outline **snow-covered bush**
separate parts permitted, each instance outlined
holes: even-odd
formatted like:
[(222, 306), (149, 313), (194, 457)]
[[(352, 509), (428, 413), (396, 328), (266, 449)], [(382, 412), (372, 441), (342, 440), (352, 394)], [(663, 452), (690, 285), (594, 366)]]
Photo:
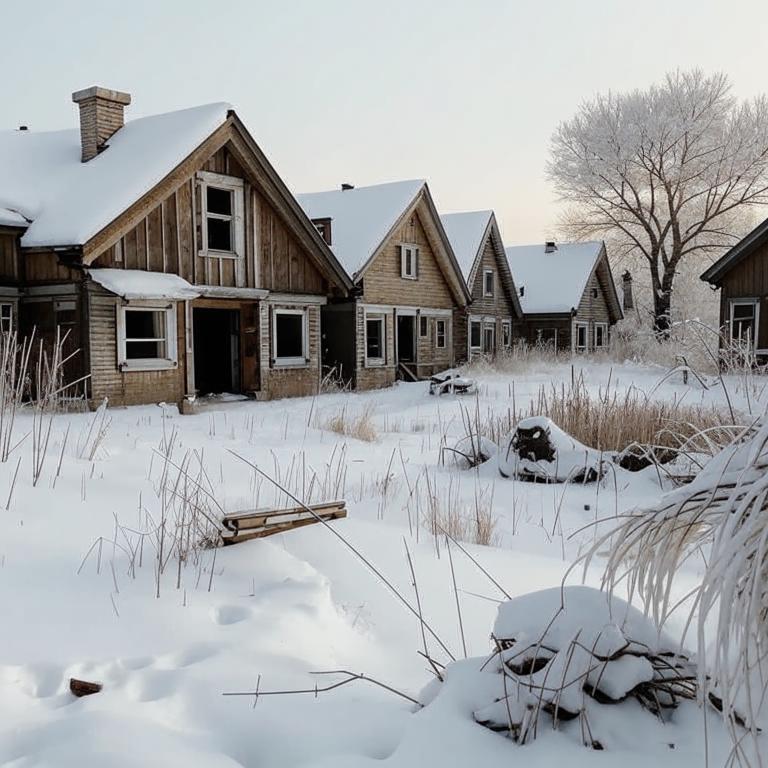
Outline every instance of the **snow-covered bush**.
[[(544, 723), (576, 736), (583, 745), (597, 749), (611, 749), (612, 725), (606, 725), (607, 708), (626, 705), (635, 719), (634, 701), (659, 718), (685, 701), (696, 698), (696, 673), (694, 665), (670, 638), (658, 632), (651, 620), (622, 600), (590, 587), (575, 586), (543, 590), (508, 600), (500, 605), (492, 635), (497, 649), (489, 659), (472, 659), (457, 664), (464, 666), (466, 700), (472, 702), (474, 720), (492, 730), (505, 733), (521, 745), (544, 733)], [(435, 683), (425, 699), (443, 693)], [(453, 664), (446, 669), (446, 680), (450, 682)]]
[(536, 416), (521, 420), (502, 446), (499, 456), (499, 470), (502, 476), (549, 482), (590, 482), (599, 479), (604, 471), (604, 458), (599, 452), (584, 445), (567, 434), (548, 418), (541, 416)]

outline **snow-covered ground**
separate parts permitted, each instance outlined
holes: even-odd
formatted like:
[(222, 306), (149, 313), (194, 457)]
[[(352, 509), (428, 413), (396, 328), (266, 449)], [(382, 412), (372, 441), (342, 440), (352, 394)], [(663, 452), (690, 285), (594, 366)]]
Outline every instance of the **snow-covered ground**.
[[(704, 765), (703, 716), (694, 706), (663, 724), (629, 703), (605, 722), (604, 752), (586, 750), (574, 730), (542, 733), (524, 748), (472, 722), (472, 693), (461, 681), (472, 676), (478, 662), (463, 662), (451, 670), (443, 696), (416, 713), (411, 703), (364, 680), (316, 696), (225, 697), (224, 692), (305, 689), (342, 679), (310, 674), (338, 670), (364, 673), (416, 698), (433, 677), (423, 656), (419, 622), (340, 540), (320, 525), (202, 553), (179, 568), (172, 556), (158, 582), (149, 519), (160, 520), (161, 445), (174, 444), (172, 462), (206, 467), (206, 486), (226, 512), (285, 503), (285, 497), (243, 461), (251, 462), (304, 499), (346, 498), (350, 517), (331, 524), (414, 603), (406, 551), (411, 552), (424, 616), (457, 660), (464, 656), (447, 551), (429, 532), (430, 509), (454, 510), (471, 517), (477, 508), (493, 512), (495, 546), (464, 545), (511, 596), (558, 585), (574, 559), (596, 535), (591, 523), (656, 499), (662, 491), (655, 473), (612, 472), (602, 483), (577, 486), (531, 484), (502, 478), (491, 464), (464, 472), (440, 461), (441, 447), (463, 437), (466, 411), (506, 413), (513, 393), (518, 409), (544, 385), (571, 380), (569, 364), (532, 367), (519, 375), (483, 375), (475, 397), (429, 397), (425, 384), (403, 384), (388, 390), (263, 403), (222, 402), (195, 416), (179, 416), (174, 407), (154, 406), (110, 410), (107, 432), (92, 461), (78, 456), (94, 414), (57, 415), (41, 479), (33, 488), (31, 436), (0, 467), (0, 764), (17, 767), (122, 766), (361, 766), (385, 759), (389, 765), (550, 765), (562, 760), (571, 765)], [(501, 593), (463, 553), (452, 549), (468, 657), (485, 656)], [(723, 387), (685, 386), (676, 376), (657, 386), (665, 371), (630, 365), (592, 363), (582, 369), (589, 388), (636, 386), (658, 398), (724, 404)], [(369, 443), (323, 428), (343, 411), (350, 419), (369, 414), (378, 435)], [(735, 408), (757, 413), (761, 393), (735, 379), (727, 383)], [(104, 683), (101, 694), (76, 700), (67, 691), (70, 676)], [(717, 723), (709, 722), (712, 766), (722, 762), (726, 742)], [(15, 427), (19, 439), (30, 431), (33, 419), (25, 413)], [(430, 650), (439, 662), (448, 662), (448, 654), (431, 641)], [(598, 570), (586, 576), (597, 584)]]

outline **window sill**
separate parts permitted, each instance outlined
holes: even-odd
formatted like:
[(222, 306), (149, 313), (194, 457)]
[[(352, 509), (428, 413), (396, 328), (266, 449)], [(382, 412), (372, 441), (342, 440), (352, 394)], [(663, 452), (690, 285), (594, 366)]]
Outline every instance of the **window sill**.
[(159, 360), (151, 359), (138, 360), (124, 361), (118, 365), (118, 369), (122, 372), (140, 372), (177, 369), (178, 365), (177, 361), (166, 359)]
[(236, 260), (242, 258), (238, 253), (227, 251), (219, 251), (211, 249), (203, 251), (199, 251), (198, 255), (203, 258), (220, 258)]
[(418, 280), (418, 276), (414, 275), (413, 276), (402, 274), (401, 273), (401, 278), (407, 280), (416, 281)]
[(273, 360), (272, 369), (281, 368), (305, 368), (309, 367), (309, 360), (305, 358), (279, 358)]

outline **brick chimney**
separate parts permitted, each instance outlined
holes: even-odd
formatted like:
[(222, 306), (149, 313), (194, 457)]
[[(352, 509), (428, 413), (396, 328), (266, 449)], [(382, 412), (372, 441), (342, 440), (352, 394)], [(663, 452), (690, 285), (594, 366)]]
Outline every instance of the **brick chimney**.
[(632, 286), (632, 277), (630, 271), (626, 269), (622, 276), (623, 298), (623, 310), (626, 312), (634, 308), (634, 304)]
[(555, 240), (545, 241), (545, 253), (551, 253), (557, 250), (557, 246)]
[(124, 125), (124, 107), (132, 102), (130, 94), (95, 86), (72, 93), (72, 101), (79, 105), (81, 141), (81, 162), (87, 162), (102, 151), (107, 140)]

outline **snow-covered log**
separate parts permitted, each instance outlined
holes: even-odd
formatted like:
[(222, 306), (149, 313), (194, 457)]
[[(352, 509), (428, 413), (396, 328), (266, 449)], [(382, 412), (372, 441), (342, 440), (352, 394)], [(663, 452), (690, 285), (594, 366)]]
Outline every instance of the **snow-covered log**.
[(548, 482), (590, 482), (599, 479), (604, 474), (604, 457), (600, 452), (584, 445), (563, 431), (547, 417), (537, 416), (520, 420), (501, 448), (499, 455), (499, 470), (503, 477), (516, 477), (521, 479)]

